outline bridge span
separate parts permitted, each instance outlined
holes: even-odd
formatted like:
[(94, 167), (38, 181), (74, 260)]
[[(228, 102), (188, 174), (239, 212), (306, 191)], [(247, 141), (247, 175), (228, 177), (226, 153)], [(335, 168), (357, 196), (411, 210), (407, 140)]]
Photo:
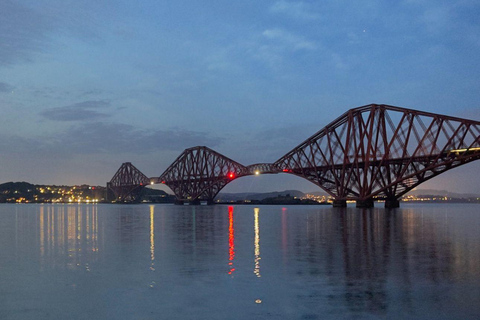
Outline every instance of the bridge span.
[(107, 186), (118, 202), (136, 202), (141, 189), (149, 184), (165, 184), (174, 192), (178, 203), (197, 203), (202, 202), (213, 203), (215, 197), (223, 187), (235, 179), (250, 175), (283, 173), (296, 175), (314, 183), (334, 198), (333, 206), (346, 206), (347, 199), (356, 201), (357, 207), (372, 207), (375, 201), (385, 201), (385, 207), (398, 207), (400, 197), (427, 180), (456, 167), (480, 159), (480, 122), (471, 120), (387, 105), (371, 104), (349, 110), (273, 163), (262, 163), (245, 166), (205, 146), (200, 146), (187, 149), (159, 176), (150, 178), (146, 176), (129, 162), (123, 163)]

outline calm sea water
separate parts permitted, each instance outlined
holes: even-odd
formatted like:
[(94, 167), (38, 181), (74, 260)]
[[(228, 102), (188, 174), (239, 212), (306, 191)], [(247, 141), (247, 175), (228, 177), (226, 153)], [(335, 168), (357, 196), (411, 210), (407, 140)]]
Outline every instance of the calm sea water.
[(249, 206), (99, 205), (0, 205), (0, 319), (377, 319), (480, 319), (480, 205), (416, 205), (402, 204), (402, 208), (391, 210), (382, 209), (333, 208), (326, 206)]

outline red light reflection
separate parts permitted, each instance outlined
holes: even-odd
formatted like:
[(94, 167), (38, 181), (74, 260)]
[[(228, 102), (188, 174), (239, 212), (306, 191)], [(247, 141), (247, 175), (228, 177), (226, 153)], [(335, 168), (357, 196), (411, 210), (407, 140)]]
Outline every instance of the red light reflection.
[(235, 255), (235, 246), (234, 239), (235, 241), (234, 226), (234, 218), (233, 213), (234, 209), (232, 205), (228, 207), (229, 219), (229, 263), (230, 269), (228, 273), (228, 274), (232, 275), (235, 270), (233, 266), (233, 262)]

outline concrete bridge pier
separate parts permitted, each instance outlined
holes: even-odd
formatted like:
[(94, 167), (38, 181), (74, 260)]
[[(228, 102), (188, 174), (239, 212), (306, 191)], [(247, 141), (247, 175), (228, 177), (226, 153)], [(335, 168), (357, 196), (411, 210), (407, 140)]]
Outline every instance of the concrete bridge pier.
[(198, 199), (190, 200), (178, 200), (178, 198), (175, 202), (176, 205), (211, 205), (215, 204), (214, 200), (213, 199), (203, 200)]
[(370, 208), (374, 207), (374, 203), (373, 199), (369, 198), (369, 199), (360, 200), (356, 200), (356, 207), (359, 208)]
[(344, 208), (342, 207), (347, 207), (347, 203), (346, 200), (342, 199), (338, 199), (340, 200), (333, 200), (333, 204), (332, 202), (333, 207), (339, 207)]
[(396, 208), (400, 207), (400, 201), (396, 198), (385, 199), (385, 208)]

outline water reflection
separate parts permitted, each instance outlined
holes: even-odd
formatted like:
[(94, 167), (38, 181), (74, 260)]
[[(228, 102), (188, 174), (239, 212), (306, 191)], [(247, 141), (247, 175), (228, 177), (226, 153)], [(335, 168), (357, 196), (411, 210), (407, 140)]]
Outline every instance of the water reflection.
[(351, 216), (344, 212), (340, 212), (340, 224), (343, 249), (343, 254), (345, 273), (345, 293), (344, 298), (349, 307), (354, 311), (365, 309), (371, 312), (381, 313), (386, 309), (387, 305), (386, 279), (387, 277), (389, 261), (389, 252), (391, 244), (390, 238), (390, 233), (391, 227), (388, 223), (389, 219), (385, 219), (385, 215), (381, 215), (371, 210), (363, 210)]
[(155, 269), (155, 232), (154, 213), (154, 208), (156, 208), (152, 205), (150, 205), (150, 255), (151, 265), (150, 270), (154, 271)]
[(49, 264), (55, 266), (61, 266), (65, 265), (70, 268), (82, 265), (89, 271), (89, 261), (94, 260), (99, 249), (98, 244), (98, 217), (96, 205), (83, 206), (71, 205), (62, 206), (50, 205), (40, 205), (38, 218), (39, 222), (39, 241), (40, 261), (42, 266)]
[(230, 269), (228, 273), (228, 274), (232, 275), (235, 270), (233, 263), (235, 256), (235, 237), (234, 222), (234, 218), (233, 214), (234, 208), (231, 206), (228, 207), (229, 227), (229, 262), (228, 264)]
[[(155, 270), (155, 231), (154, 212), (154, 208), (156, 208), (152, 205), (150, 205), (150, 261), (151, 261), (150, 265), (150, 269), (153, 273)], [(153, 279), (150, 284), (151, 288), (155, 287), (156, 283)]]
[[(277, 318), (300, 319), (339, 318), (346, 314), (351, 318), (390, 317), (400, 314), (407, 318), (435, 317), (440, 312), (446, 313), (442, 318), (453, 318), (457, 309), (471, 317), (480, 314), (480, 230), (480, 219), (474, 206), (468, 214), (443, 207), (402, 208), (393, 210), (294, 206), (283, 208), (276, 206), (188, 206), (147, 205), (131, 206), (72, 205), (5, 206), (9, 211), (0, 215), (0, 266), (13, 280), (0, 280), (4, 287), (17, 292), (17, 297), (27, 292), (10, 285), (25, 278), (25, 269), (29, 270), (30, 280), (44, 274), (49, 283), (54, 272), (57, 286), (39, 287), (32, 296), (33, 302), (40, 292), (47, 297), (54, 290), (62, 293), (74, 283), (82, 298), (92, 306), (105, 295), (110, 309), (119, 311), (103, 318), (122, 318), (122, 311), (146, 310), (132, 318), (152, 318), (147, 307), (161, 315), (167, 310), (178, 318), (192, 318), (192, 313), (206, 319), (229, 318), (230, 314), (224, 310), (239, 310), (237, 318)], [(142, 301), (141, 308), (133, 308), (134, 301)], [(60, 279), (68, 279), (67, 285)]]
[[(456, 276), (455, 262), (459, 257), (445, 229), (445, 224), (429, 218), (412, 209), (391, 210), (366, 209), (361, 211), (356, 209), (336, 209), (335, 214), (309, 214), (306, 226), (305, 236), (297, 236), (294, 248), (297, 259), (307, 262), (305, 270), (312, 276), (327, 275), (328, 283), (333, 287), (343, 286), (342, 290), (327, 294), (332, 304), (342, 301), (353, 312), (367, 312), (381, 315), (386, 313), (394, 299), (401, 299), (404, 312), (413, 312), (417, 297), (416, 288), (426, 285), (431, 286), (439, 286), (452, 283)], [(448, 293), (443, 292), (444, 297), (435, 297), (441, 300), (449, 300)]]
[(254, 241), (254, 250), (255, 254), (254, 263), (254, 273), (257, 277), (261, 277), (260, 270), (260, 259), (261, 261), (260, 252), (260, 238), (259, 217), (259, 208), (254, 208), (254, 232), (255, 236)]

